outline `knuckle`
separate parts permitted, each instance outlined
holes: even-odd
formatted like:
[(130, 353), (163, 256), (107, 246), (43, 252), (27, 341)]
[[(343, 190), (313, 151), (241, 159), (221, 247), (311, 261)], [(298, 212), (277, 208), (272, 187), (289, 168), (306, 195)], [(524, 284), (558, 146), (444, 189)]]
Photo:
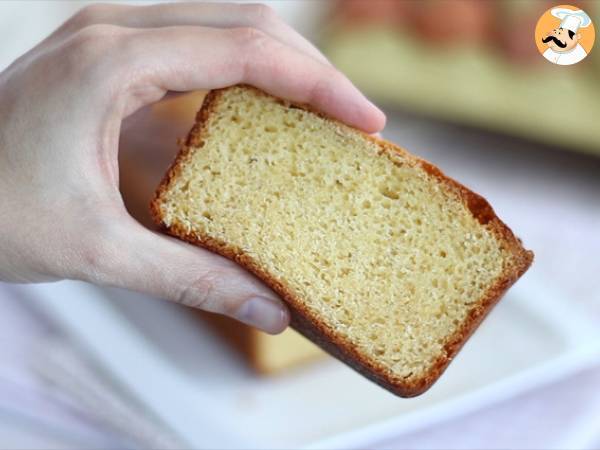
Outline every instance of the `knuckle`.
[(70, 42), (70, 49), (79, 56), (96, 55), (100, 52), (106, 49), (107, 46), (112, 43), (116, 36), (116, 31), (117, 27), (111, 25), (99, 24), (84, 27), (73, 36)]
[(264, 23), (268, 23), (276, 20), (277, 16), (273, 8), (269, 6), (264, 4), (257, 3), (255, 4), (251, 4), (243, 5), (245, 12), (246, 17), (248, 18), (250, 23), (257, 24), (259, 25)]
[(267, 38), (267, 35), (259, 29), (251, 27), (241, 27), (232, 29), (231, 33), (232, 33), (234, 38), (238, 43), (239, 45), (246, 46), (253, 46), (261, 44), (265, 42)]
[(183, 305), (200, 309), (212, 312), (222, 312), (218, 302), (217, 294), (219, 282), (221, 275), (218, 271), (213, 271), (206, 272), (194, 279), (194, 281), (181, 291), (177, 297), (177, 302)]
[(264, 64), (268, 64), (270, 59), (269, 54), (273, 42), (266, 33), (258, 29), (250, 27), (241, 27), (233, 30), (234, 36), (234, 42), (238, 49), (240, 57), (235, 63), (242, 69), (242, 77), (245, 81), (249, 77), (253, 66), (260, 60)]
[(100, 4), (94, 4), (88, 5), (80, 9), (70, 20), (71, 24), (80, 28), (88, 26), (97, 23), (100, 19), (106, 15), (108, 11), (112, 8), (112, 5), (104, 4), (98, 3)]
[(65, 52), (65, 62), (68, 67), (73, 68), (83, 68), (96, 63), (100, 60), (113, 52), (120, 47), (119, 42), (122, 35), (121, 28), (117, 26), (104, 24), (96, 24), (82, 28), (71, 37), (63, 49)]

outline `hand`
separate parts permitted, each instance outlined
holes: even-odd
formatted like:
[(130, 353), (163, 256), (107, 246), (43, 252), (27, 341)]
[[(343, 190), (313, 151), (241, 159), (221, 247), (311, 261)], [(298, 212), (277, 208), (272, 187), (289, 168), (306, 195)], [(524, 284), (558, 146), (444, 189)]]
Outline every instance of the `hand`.
[(275, 16), (271, 9), (261, 5), (207, 4), (166, 4), (149, 6), (92, 5), (80, 11), (45, 40), (17, 60), (0, 75), (0, 280), (15, 282), (35, 282), (76, 279), (137, 290), (202, 309), (225, 314), (274, 334), (286, 328), (290, 317), (282, 301), (258, 279), (225, 258), (146, 229), (127, 214), (119, 192), (117, 157), (121, 121), (143, 106), (161, 99), (167, 92), (219, 88), (240, 83), (251, 84), (277, 96), (312, 105), (319, 110), (366, 131), (375, 132), (384, 127), (385, 117), (343, 75), (336, 71), (314, 47)]

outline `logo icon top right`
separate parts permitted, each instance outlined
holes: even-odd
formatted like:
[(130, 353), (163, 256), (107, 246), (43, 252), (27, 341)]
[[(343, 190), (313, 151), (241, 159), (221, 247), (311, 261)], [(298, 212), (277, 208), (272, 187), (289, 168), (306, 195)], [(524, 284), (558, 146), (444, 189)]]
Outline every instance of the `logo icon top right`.
[(561, 65), (570, 65), (575, 64), (585, 59), (592, 49), (595, 38), (595, 30), (592, 21), (586, 12), (576, 7), (568, 5), (560, 5), (546, 11), (538, 21), (535, 32), (535, 41), (538, 49), (544, 58), (554, 64)]

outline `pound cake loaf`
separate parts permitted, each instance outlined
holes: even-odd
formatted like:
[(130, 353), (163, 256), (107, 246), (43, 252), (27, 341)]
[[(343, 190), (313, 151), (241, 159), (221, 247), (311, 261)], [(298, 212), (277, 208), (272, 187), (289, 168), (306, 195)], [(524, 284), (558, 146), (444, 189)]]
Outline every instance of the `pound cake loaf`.
[(439, 169), (389, 142), (372, 137), (303, 106), (279, 99), (249, 86), (237, 86), (209, 92), (184, 146), (160, 185), (151, 206), (153, 217), (168, 233), (232, 259), (256, 274), (285, 300), (291, 312), (293, 328), (376, 383), (398, 395), (408, 397), (422, 393), (432, 385), (504, 292), (527, 270), (533, 258), (483, 198), (443, 174)]

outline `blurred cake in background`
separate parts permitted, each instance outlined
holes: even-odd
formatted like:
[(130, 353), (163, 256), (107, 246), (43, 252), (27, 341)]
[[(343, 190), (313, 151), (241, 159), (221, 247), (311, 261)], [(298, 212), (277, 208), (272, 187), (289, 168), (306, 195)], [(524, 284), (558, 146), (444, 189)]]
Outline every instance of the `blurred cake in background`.
[[(534, 34), (537, 21), (544, 12), (557, 4), (547, 0), (484, 1), (478, 0), (435, 0), (413, 1), (391, 0), (337, 0), (327, 16), (321, 40), (324, 51), (334, 64), (377, 102), (386, 106), (453, 123), (477, 127), (538, 141), (571, 150), (577, 150), (600, 155), (600, 128), (596, 124), (600, 113), (600, 48), (594, 49), (585, 60), (573, 66), (557, 66), (546, 61), (537, 50)], [(585, 10), (596, 24), (600, 23), (600, 2), (582, 1), (576, 4)]]
[[(193, 92), (164, 100), (147, 109), (141, 111), (126, 121), (121, 138), (119, 153), (120, 179), (120, 187), (127, 209), (136, 219), (149, 228), (155, 228), (149, 214), (149, 204), (154, 192), (166, 170), (177, 152), (177, 139), (186, 135), (193, 124), (195, 115), (200, 108), (205, 92)], [(301, 335), (290, 329), (277, 336), (273, 336), (223, 316), (190, 309), (190, 313), (198, 316), (199, 326), (205, 325), (210, 327), (235, 349), (253, 370), (261, 374), (274, 374), (324, 357), (325, 353)]]

